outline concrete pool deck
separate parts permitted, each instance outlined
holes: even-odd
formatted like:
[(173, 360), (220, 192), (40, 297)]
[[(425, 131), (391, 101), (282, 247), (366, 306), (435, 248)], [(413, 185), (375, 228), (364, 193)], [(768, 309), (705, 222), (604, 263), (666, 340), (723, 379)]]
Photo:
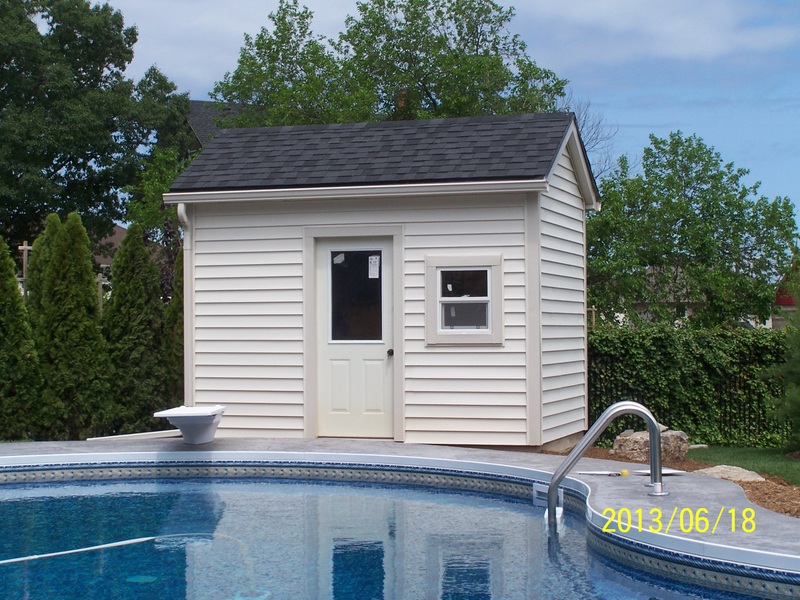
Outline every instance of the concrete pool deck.
[[(581, 459), (565, 481), (578, 494), (588, 493), (587, 519), (597, 529), (613, 530), (610, 538), (657, 548), (662, 551), (729, 563), (734, 568), (774, 571), (787, 578), (773, 597), (800, 598), (800, 519), (777, 514), (750, 503), (739, 486), (731, 482), (691, 473), (664, 476), (664, 488), (670, 495), (662, 497), (647, 496), (649, 477), (633, 474), (647, 465), (592, 459)], [(187, 445), (179, 438), (135, 439), (111, 439), (82, 442), (0, 443), (0, 472), (63, 463), (83, 464), (98, 461), (117, 463), (156, 461), (329, 461), (339, 463), (404, 465), (425, 468), (459, 469), (459, 463), (465, 465), (464, 470), (519, 476), (527, 469), (553, 473), (565, 457), (520, 451), (406, 444), (380, 440), (332, 439), (247, 439), (221, 438), (200, 446)], [(582, 471), (617, 471), (626, 467), (632, 474), (626, 477), (578, 473)], [(758, 589), (741, 589), (746, 593), (758, 593)]]

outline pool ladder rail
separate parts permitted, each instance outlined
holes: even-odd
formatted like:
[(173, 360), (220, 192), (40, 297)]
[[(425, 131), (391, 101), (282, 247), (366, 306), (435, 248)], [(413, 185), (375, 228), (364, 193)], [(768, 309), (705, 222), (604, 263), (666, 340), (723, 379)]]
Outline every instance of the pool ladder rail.
[(551, 535), (556, 535), (563, 522), (563, 507), (558, 506), (559, 486), (566, 475), (615, 418), (623, 415), (632, 414), (640, 416), (646, 421), (649, 435), (650, 483), (644, 485), (654, 488), (647, 495), (654, 496), (665, 496), (670, 493), (664, 490), (662, 478), (661, 443), (661, 433), (659, 425), (650, 411), (639, 403), (631, 401), (620, 401), (607, 408), (568, 455), (553, 475), (547, 488), (547, 509), (545, 515), (548, 526), (548, 530)]

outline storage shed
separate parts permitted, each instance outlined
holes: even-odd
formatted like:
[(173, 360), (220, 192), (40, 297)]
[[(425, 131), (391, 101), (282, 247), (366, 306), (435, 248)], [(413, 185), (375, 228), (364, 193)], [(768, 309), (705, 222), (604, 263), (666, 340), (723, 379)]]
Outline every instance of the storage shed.
[(249, 437), (371, 437), (418, 443), (493, 445), (540, 445), (580, 433), (587, 428), (587, 365), (585, 212), (598, 206), (597, 190), (573, 114), (553, 113), (452, 119), (223, 130), (176, 181), (164, 200), (177, 206), (184, 226), (186, 405), (226, 405), (218, 435)]

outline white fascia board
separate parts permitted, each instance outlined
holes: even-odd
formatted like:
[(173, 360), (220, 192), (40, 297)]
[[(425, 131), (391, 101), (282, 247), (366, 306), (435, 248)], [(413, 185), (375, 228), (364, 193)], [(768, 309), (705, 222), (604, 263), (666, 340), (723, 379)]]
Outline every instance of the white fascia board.
[(557, 156), (560, 156), (565, 147), (573, 160), (578, 185), (584, 200), (584, 206), (585, 210), (600, 210), (600, 201), (595, 180), (589, 164), (588, 159), (583, 145), (580, 139), (579, 133), (574, 119), (563, 141)]
[(547, 192), (550, 186), (545, 179), (538, 180), (522, 180), (475, 182), (439, 183), (331, 187), (208, 191), (176, 192), (164, 194), (164, 202), (168, 204), (196, 204), (220, 202), (281, 201), (354, 199), (361, 198), (385, 198), (444, 195), (482, 194), (506, 192)]

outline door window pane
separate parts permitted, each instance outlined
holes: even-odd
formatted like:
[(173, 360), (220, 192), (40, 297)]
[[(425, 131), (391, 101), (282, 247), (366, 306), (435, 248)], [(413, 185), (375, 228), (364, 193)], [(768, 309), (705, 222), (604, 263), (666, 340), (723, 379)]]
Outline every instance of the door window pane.
[(331, 340), (336, 341), (373, 341), (382, 339), (382, 254), (380, 250), (358, 250), (354, 251), (332, 251), (330, 259), (331, 287)]

